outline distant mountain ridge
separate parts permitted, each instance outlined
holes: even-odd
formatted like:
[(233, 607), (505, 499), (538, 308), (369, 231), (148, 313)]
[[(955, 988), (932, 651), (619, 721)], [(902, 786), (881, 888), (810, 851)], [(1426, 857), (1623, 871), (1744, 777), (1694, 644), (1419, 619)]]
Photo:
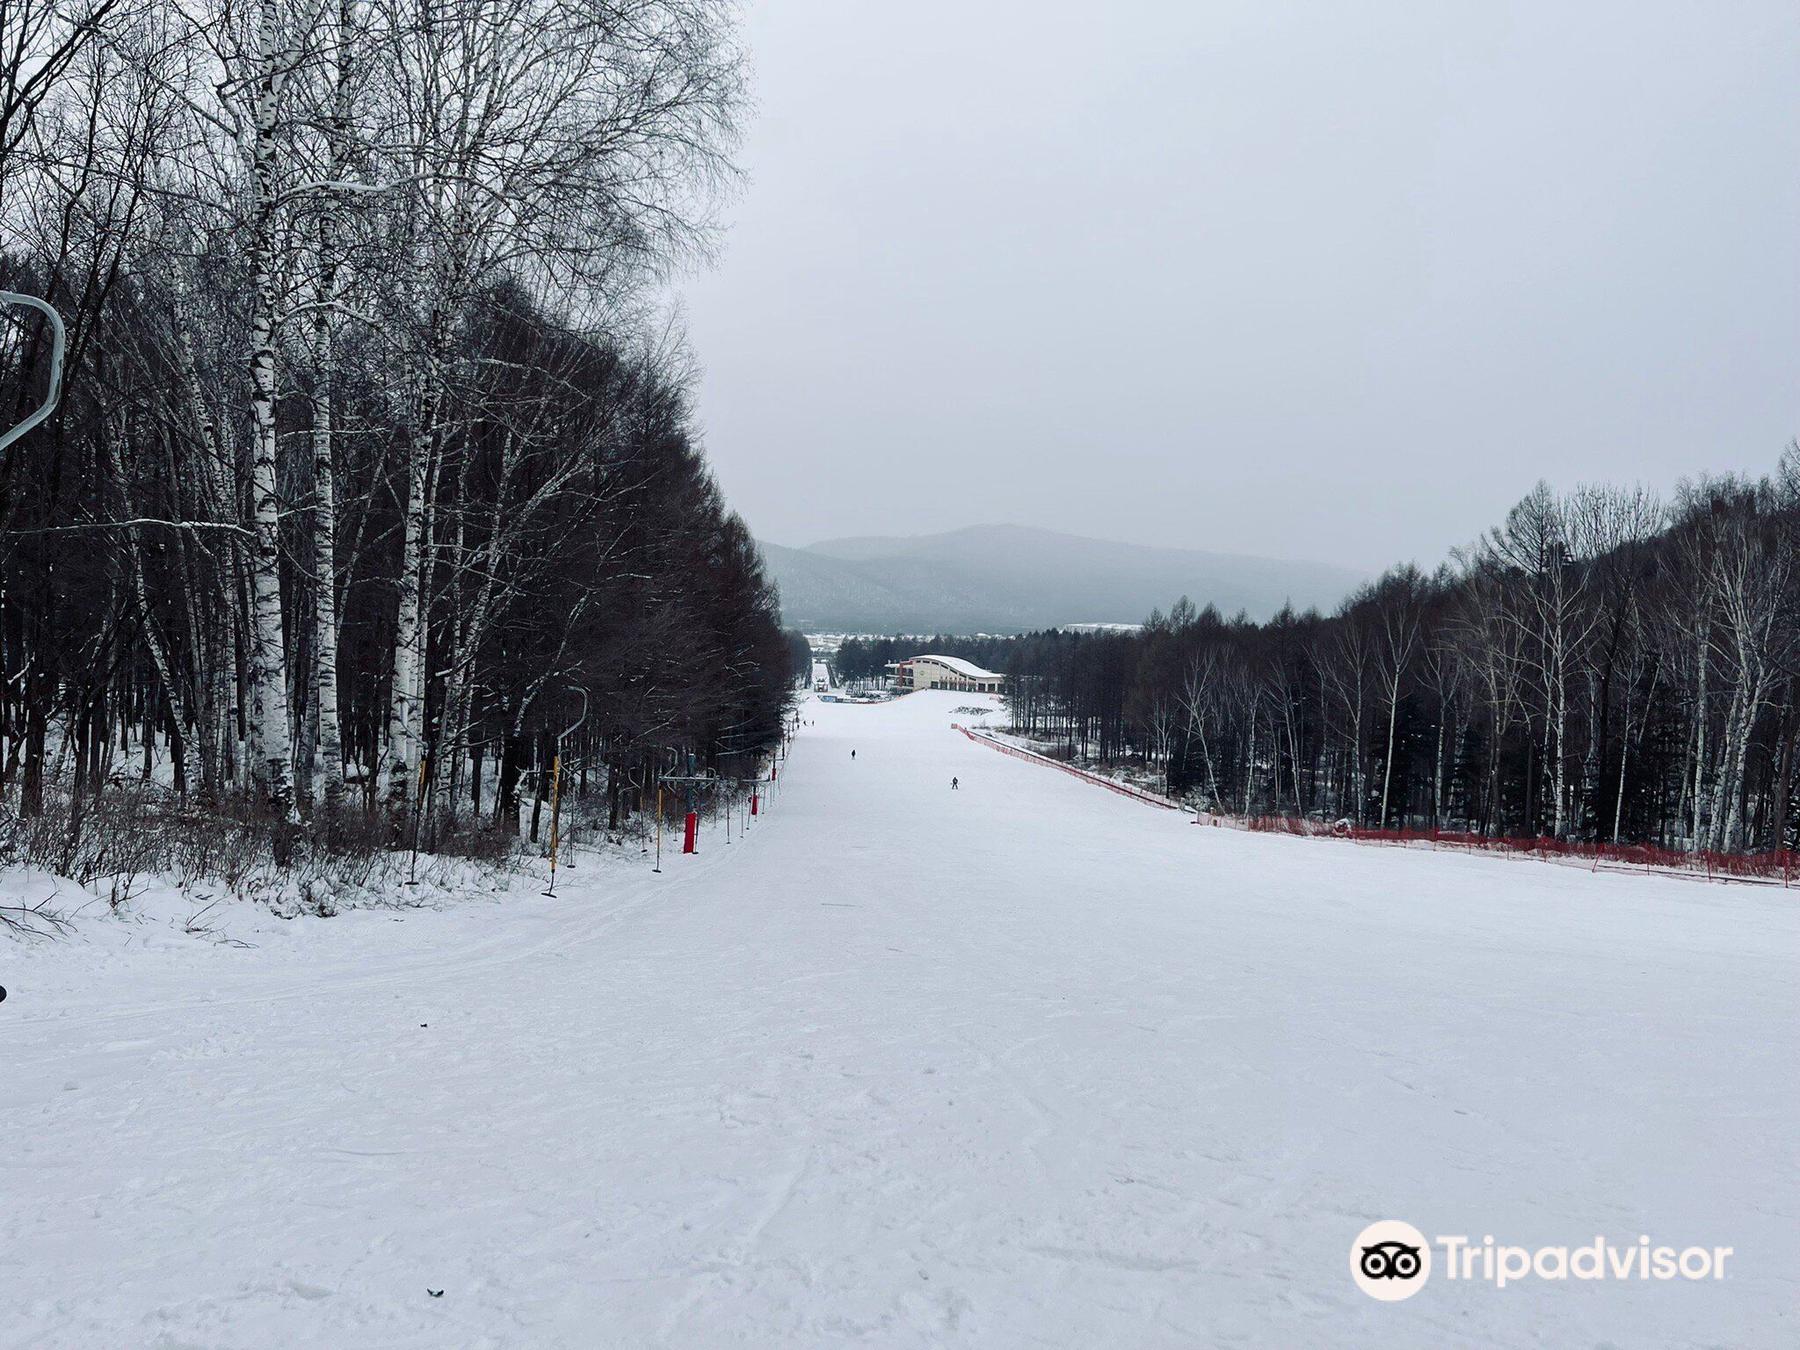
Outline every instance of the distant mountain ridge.
[(1363, 574), (1330, 564), (1128, 544), (1014, 525), (980, 525), (939, 534), (909, 537), (858, 537), (828, 540), (800, 549), (761, 543), (770, 574), (781, 590), (783, 623), (810, 631), (879, 632), (1014, 632), (1068, 624), (1136, 623), (1185, 594), (1201, 608), (1210, 603), (1227, 615), (1243, 610), (1260, 620), (1291, 602), (1296, 609), (1332, 607), (1364, 579)]

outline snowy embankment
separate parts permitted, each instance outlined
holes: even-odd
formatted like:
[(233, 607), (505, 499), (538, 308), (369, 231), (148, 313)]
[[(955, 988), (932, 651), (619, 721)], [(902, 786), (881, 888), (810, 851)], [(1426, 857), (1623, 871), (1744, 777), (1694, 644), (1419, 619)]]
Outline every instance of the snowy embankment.
[[(813, 704), (773, 806), (741, 840), (709, 830), (698, 857), (576, 864), (551, 900), (525, 892), (450, 907), (280, 922), (236, 906), (209, 938), (103, 922), (62, 943), (0, 946), (6, 1183), (0, 1213), (1, 1344), (66, 1346), (640, 1346), (1791, 1345), (1800, 1333), (1800, 1160), (1796, 1156), (1800, 918), (1791, 894), (1206, 829), (966, 740), (948, 726), (969, 696), (922, 694), (881, 707)], [(1375, 1303), (1349, 1279), (1351, 1239), (1376, 1218), (1524, 1245), (1652, 1241), (1735, 1248), (1723, 1281), (1487, 1284), (1441, 1278), (1406, 1303)]]

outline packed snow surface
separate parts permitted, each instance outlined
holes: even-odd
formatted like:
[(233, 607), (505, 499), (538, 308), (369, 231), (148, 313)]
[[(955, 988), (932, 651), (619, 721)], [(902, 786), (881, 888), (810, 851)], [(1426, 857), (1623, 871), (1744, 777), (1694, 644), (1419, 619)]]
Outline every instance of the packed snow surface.
[[(879, 706), (813, 704), (771, 807), (740, 840), (709, 824), (698, 857), (576, 862), (554, 898), (476, 896), (447, 907), (282, 922), (240, 905), (218, 920), (245, 948), (187, 935), (165, 922), (95, 919), (62, 944), (1, 945), (0, 1344), (55, 1347), (538, 1346), (1790, 1346), (1800, 1339), (1800, 1061), (1797, 894), (1209, 829), (967, 741), (948, 725), (969, 694), (922, 694)], [(1351, 1239), (1378, 1218), (1525, 1247), (1610, 1242), (1734, 1247), (1724, 1280), (1490, 1284), (1440, 1277), (1407, 1302), (1374, 1302), (1349, 1277)]]

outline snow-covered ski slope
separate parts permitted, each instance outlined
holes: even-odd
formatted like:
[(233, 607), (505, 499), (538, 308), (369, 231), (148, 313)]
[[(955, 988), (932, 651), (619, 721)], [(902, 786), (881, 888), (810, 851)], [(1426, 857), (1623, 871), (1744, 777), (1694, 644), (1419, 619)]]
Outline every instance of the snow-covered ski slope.
[[(836, 1346), (1791, 1346), (1800, 1340), (1800, 1060), (1794, 894), (1207, 829), (972, 743), (948, 728), (970, 695), (924, 693), (884, 706), (811, 704), (772, 811), (732, 844), (709, 829), (698, 857), (565, 871), (559, 897), (256, 925), (244, 950), (137, 926), (127, 947), (104, 921), (70, 944), (1, 953), (0, 1344), (55, 1347)], [(1734, 1247), (1722, 1282), (1431, 1283), (1409, 1302), (1373, 1302), (1349, 1278), (1351, 1239), (1379, 1218), (1521, 1246), (1654, 1243)]]

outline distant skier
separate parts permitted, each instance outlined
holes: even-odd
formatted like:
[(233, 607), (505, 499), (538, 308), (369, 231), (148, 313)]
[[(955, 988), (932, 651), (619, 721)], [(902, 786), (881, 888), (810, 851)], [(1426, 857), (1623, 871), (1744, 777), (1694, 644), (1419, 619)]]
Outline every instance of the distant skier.
[(953, 791), (958, 790), (959, 786), (958, 778), (953, 776), (951, 785)]
[(856, 756), (856, 752), (853, 748), (851, 755), (852, 760), (855, 760)]

